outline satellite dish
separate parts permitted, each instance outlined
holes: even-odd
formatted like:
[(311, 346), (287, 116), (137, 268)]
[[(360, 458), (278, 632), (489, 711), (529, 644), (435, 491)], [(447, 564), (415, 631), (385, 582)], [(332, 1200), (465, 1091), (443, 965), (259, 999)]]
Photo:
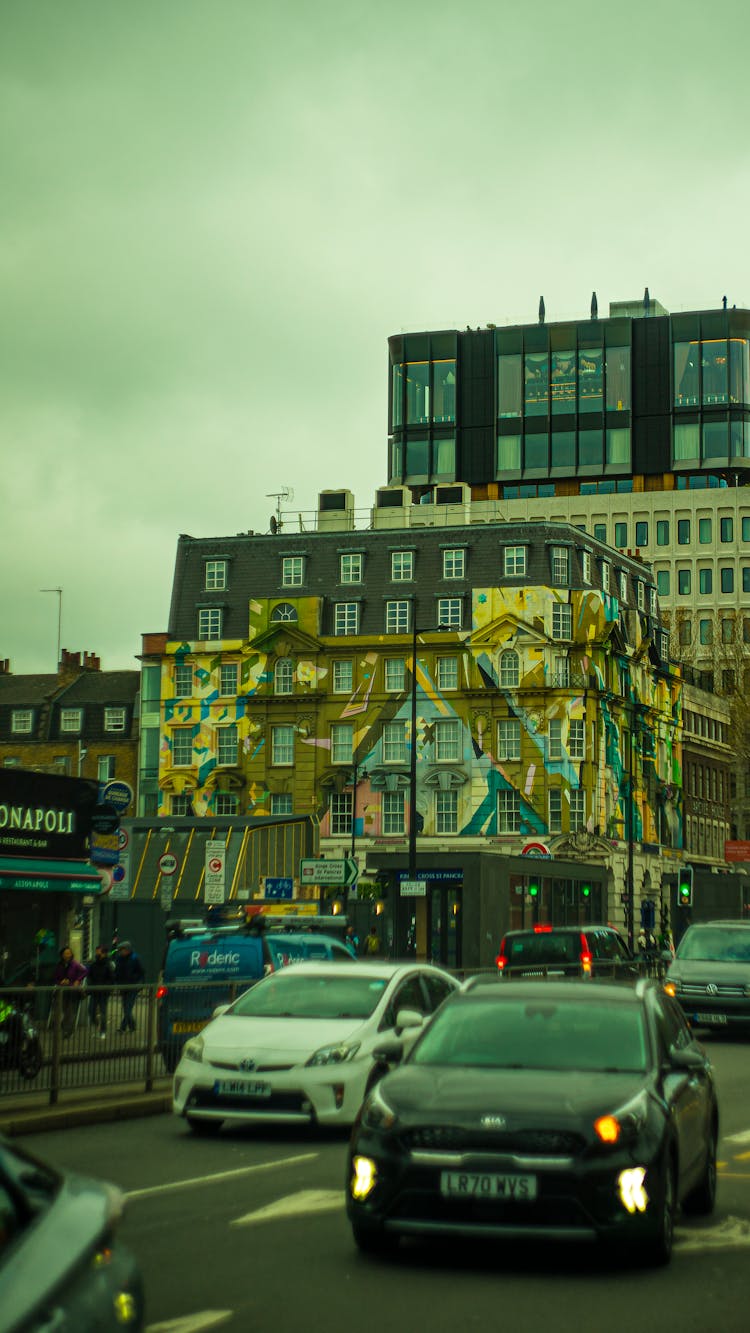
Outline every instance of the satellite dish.
[(270, 531), (272, 535), (276, 535), (278, 528), (278, 523), (276, 517), (272, 514), (270, 518)]

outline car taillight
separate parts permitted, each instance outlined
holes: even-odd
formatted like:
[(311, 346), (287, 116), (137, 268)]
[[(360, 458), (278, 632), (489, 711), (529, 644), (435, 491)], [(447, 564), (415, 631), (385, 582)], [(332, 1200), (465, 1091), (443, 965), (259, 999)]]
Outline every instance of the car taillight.
[(168, 987), (161, 985), (157, 988), (156, 995), (156, 999), (159, 1000), (165, 998), (168, 993)]
[(499, 952), (496, 958), (496, 966), (501, 972), (507, 965), (508, 959), (505, 952), (505, 937), (501, 943)]
[(553, 927), (549, 924), (537, 924), (533, 926), (534, 933), (551, 933)]
[(592, 955), (588, 947), (585, 937), (581, 934), (580, 941), (580, 963), (584, 972), (590, 972), (592, 965)]

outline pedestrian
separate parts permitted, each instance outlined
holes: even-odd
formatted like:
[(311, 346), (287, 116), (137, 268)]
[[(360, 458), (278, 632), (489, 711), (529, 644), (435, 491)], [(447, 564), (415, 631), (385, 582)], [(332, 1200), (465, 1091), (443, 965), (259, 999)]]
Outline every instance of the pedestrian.
[(87, 974), (87, 968), (75, 959), (72, 948), (66, 945), (59, 951), (59, 959), (53, 975), (53, 984), (61, 989), (62, 1019), (61, 1018), (62, 1034), (65, 1039), (69, 1038), (74, 1028), (78, 1012), (78, 1006), (82, 996), (82, 986)]
[(126, 940), (119, 944), (114, 968), (116, 985), (121, 988), (122, 1006), (122, 1019), (119, 1032), (135, 1031), (134, 1008), (138, 992), (135, 987), (145, 979), (145, 972), (141, 959), (133, 950), (130, 942)]
[(89, 1022), (92, 1027), (98, 1027), (98, 1037), (103, 1040), (106, 1035), (106, 1020), (109, 991), (114, 983), (114, 965), (110, 959), (108, 947), (101, 943), (96, 946), (94, 958), (87, 964), (88, 974), (89, 995)]
[(348, 925), (345, 932), (343, 943), (356, 959), (359, 953), (359, 938), (352, 924)]
[(371, 956), (377, 955), (381, 953), (381, 942), (375, 925), (373, 924), (364, 940), (364, 954)]

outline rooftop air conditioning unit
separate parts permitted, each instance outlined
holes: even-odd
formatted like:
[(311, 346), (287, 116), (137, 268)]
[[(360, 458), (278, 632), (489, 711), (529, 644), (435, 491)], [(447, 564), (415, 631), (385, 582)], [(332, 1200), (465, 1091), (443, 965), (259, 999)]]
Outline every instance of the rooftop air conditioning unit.
[(317, 525), (318, 531), (351, 531), (354, 527), (354, 498), (352, 492), (348, 490), (326, 490), (319, 493), (318, 506), (318, 518)]

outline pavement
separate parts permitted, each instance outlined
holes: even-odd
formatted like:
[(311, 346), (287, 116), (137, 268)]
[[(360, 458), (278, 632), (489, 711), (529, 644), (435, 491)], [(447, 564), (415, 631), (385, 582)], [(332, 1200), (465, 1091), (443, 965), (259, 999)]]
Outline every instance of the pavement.
[(23, 1094), (0, 1097), (0, 1133), (10, 1137), (86, 1125), (160, 1114), (171, 1110), (171, 1078), (156, 1079), (152, 1092), (144, 1092), (141, 1085), (125, 1084), (97, 1089), (90, 1088), (64, 1092), (57, 1103), (49, 1105), (49, 1093)]

